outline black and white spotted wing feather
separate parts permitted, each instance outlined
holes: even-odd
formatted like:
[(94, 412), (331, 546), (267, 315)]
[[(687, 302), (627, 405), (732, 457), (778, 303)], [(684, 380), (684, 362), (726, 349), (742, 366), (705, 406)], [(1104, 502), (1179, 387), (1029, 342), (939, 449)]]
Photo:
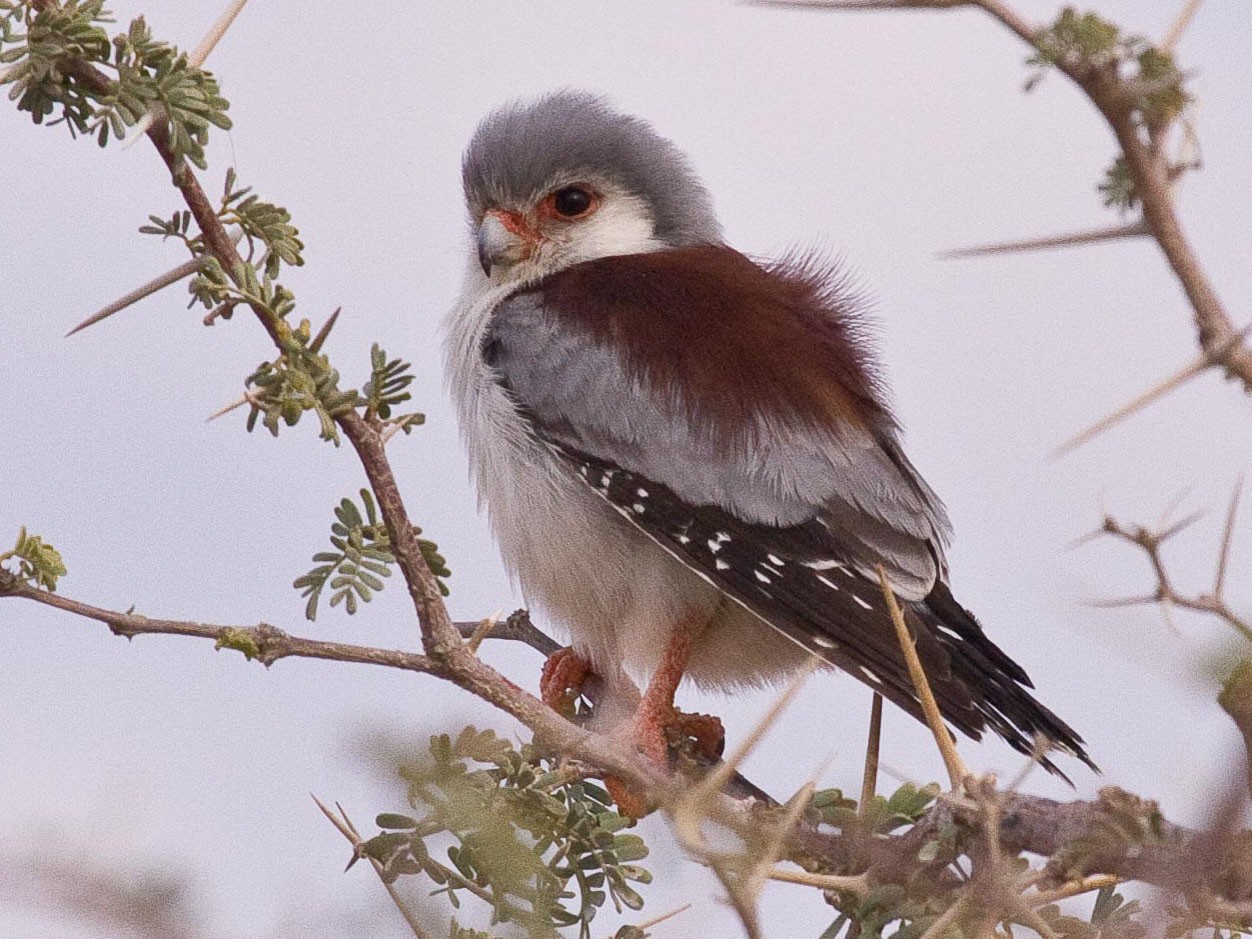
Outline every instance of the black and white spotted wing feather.
[[(690, 506), (665, 486), (603, 460), (567, 448), (553, 446), (572, 470), (621, 514), (689, 568), (794, 641), (877, 691), (919, 719), (924, 719), (879, 587), (841, 558), (825, 527), (816, 520), (798, 526), (776, 527), (747, 523), (714, 506)], [(1030, 696), (1028, 675), (987, 638), (973, 616), (957, 604), (945, 584), (938, 583), (926, 601), (902, 603), (906, 619), (944, 718), (975, 740), (989, 727), (1021, 753), (1033, 753), (1035, 737), (1042, 736), (1091, 764), (1075, 731)], [(1045, 758), (1042, 765), (1059, 774), (1058, 767)]]

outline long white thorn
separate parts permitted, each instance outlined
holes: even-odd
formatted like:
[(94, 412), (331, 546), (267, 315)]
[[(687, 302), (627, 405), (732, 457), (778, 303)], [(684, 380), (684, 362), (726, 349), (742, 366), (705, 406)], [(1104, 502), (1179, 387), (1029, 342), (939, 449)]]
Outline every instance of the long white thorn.
[(1139, 237), (1151, 235), (1146, 223), (1142, 219), (1129, 224), (1085, 230), (1066, 234), (998, 243), (940, 252), (937, 256), (942, 259), (958, 259), (1059, 248)]
[[(107, 305), (77, 325), (66, 334), (67, 338), (133, 305), (143, 299), (196, 273), (199, 269), (200, 262), (194, 258), (162, 274)], [(242, 230), (234, 229), (231, 233), (232, 243), (238, 244), (242, 237)]]
[(1219, 348), (1205, 351), (1182, 369), (1151, 387), (1103, 418), (1055, 448), (1050, 455), (1053, 460), (1067, 454), (1181, 386), (1211, 367), (1220, 366), (1228, 354), (1246, 339), (1252, 331), (1252, 323), (1230, 336)]
[(1204, 353), (1176, 373), (1162, 380), (1056, 447), (1049, 456), (1053, 459), (1057, 459), (1069, 453), (1135, 414), (1155, 401), (1180, 387), (1212, 366), (1211, 358)]
[(1201, 4), (1202, 0), (1186, 0), (1178, 15), (1159, 44), (1159, 50), (1166, 52), (1172, 52), (1177, 43), (1190, 25)]

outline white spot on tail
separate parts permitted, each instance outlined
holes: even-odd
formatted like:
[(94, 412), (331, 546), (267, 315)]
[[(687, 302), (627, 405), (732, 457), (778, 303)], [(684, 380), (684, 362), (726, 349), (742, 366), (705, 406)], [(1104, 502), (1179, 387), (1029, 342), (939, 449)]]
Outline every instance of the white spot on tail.
[(647, 498), (649, 494), (647, 490), (641, 487), (636, 489), (636, 493), (639, 498)]
[(837, 591), (841, 590), (836, 584), (824, 576), (820, 575), (817, 575), (817, 579), (831, 589)]
[(638, 514), (642, 514), (645, 510), (645, 506), (641, 503), (634, 503), (631, 510)]
[(719, 558), (716, 562), (715, 566), (717, 570), (729, 570), (731, 565), (727, 562)]
[(767, 560), (772, 564), (780, 567), (785, 565), (785, 561), (773, 554), (767, 554)]
[(872, 610), (873, 608), (870, 604), (855, 594), (852, 594), (853, 598), (863, 609), (868, 610)]
[(829, 649), (833, 649), (837, 647), (835, 642), (823, 636), (815, 636), (811, 638), (815, 645), (821, 648)]
[(758, 570), (754, 572), (756, 578), (763, 583), (767, 584), (771, 583), (770, 578), (764, 573)]
[(709, 550), (714, 554), (721, 550), (721, 544), (715, 539), (710, 539), (707, 543)]
[(882, 680), (875, 672), (864, 666), (859, 666), (860, 669), (865, 676), (871, 681), (877, 684), (883, 684)]

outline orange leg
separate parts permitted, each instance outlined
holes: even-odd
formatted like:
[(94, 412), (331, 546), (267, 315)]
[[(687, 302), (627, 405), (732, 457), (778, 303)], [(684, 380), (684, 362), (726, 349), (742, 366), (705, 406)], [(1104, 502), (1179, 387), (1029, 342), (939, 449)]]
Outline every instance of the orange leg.
[[(676, 627), (670, 637), (657, 668), (632, 719), (614, 734), (656, 765), (668, 768), (670, 743), (680, 745), (693, 738), (697, 750), (711, 756), (719, 754), (725, 736), (719, 719), (705, 715), (686, 715), (674, 708), (674, 696), (688, 666), (693, 644), (703, 630), (703, 622), (683, 622)], [(650, 807), (646, 795), (635, 791), (616, 778), (605, 778), (606, 787), (624, 815), (636, 818), (648, 813)]]

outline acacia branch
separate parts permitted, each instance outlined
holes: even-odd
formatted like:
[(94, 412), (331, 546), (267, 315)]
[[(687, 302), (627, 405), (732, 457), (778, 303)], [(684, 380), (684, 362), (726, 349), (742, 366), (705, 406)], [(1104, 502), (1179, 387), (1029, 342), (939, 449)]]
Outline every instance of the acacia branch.
[(1230, 544), (1241, 490), (1236, 487), (1227, 512), (1218, 558), (1213, 588), (1209, 592), (1183, 593), (1176, 587), (1163, 556), (1163, 545), (1183, 530), (1199, 516), (1192, 516), (1164, 529), (1124, 524), (1107, 515), (1095, 535), (1106, 535), (1138, 547), (1147, 558), (1156, 581), (1156, 587), (1146, 596), (1093, 601), (1092, 605), (1104, 607), (1119, 607), (1157, 604), (1167, 614), (1172, 607), (1213, 616), (1224, 622), (1247, 640), (1252, 641), (1252, 622), (1232, 609), (1225, 596), (1226, 576), (1230, 554)]
[[(1185, 234), (1175, 208), (1172, 192), (1175, 172), (1160, 144), (1165, 127), (1148, 127), (1146, 135), (1135, 119), (1134, 98), (1143, 90), (1119, 74), (1117, 61), (1100, 66), (1063, 58), (1053, 64), (1083, 92), (1107, 122), (1123, 153), (1142, 209), (1143, 223), (1159, 246), (1191, 306), (1199, 345), (1210, 365), (1222, 368), (1228, 377), (1239, 380), (1245, 390), (1252, 392), (1252, 351), (1241, 339), (1232, 319), (1222, 303)], [(939, 10), (975, 8), (989, 15), (1033, 49), (1038, 50), (1041, 30), (1031, 25), (1010, 6), (999, 0), (750, 0), (761, 5), (849, 11), (891, 9)], [(1161, 47), (1170, 49), (1194, 12), (1195, 4), (1190, 0)]]
[[(1007, 854), (1026, 852), (1048, 858), (1045, 881), (1060, 887), (1094, 875), (1136, 880), (1179, 891), (1189, 886), (1182, 872), (1194, 870), (1202, 858), (1213, 909), (1252, 913), (1252, 832), (1236, 832), (1219, 839), (1165, 821), (1155, 804), (1112, 788), (1103, 790), (1098, 801), (1061, 802), (1013, 792), (997, 793), (998, 849)], [(868, 840), (857, 830), (838, 831), (806, 818), (796, 821), (781, 850), (781, 857), (812, 871), (840, 871), (842, 875), (797, 878), (816, 887), (842, 889), (853, 883), (865, 886), (928, 882), (935, 891), (956, 891), (962, 884), (947, 867), (952, 856), (942, 855), (928, 865), (918, 859), (928, 844), (957, 830), (978, 844), (985, 835), (986, 812), (979, 800), (945, 795), (911, 830)], [(447, 663), (426, 655), (294, 636), (266, 623), (245, 627), (156, 618), (107, 610), (28, 585), (7, 571), (0, 570), (0, 597), (21, 598), (106, 624), (118, 636), (165, 634), (208, 639), (269, 666), (284, 658), (306, 658), (380, 666), (462, 681)], [(538, 719), (524, 720), (537, 736), (601, 773), (607, 771), (629, 778), (669, 803), (692, 792), (683, 778), (662, 778), (622, 751), (611, 738), (584, 730), (543, 707)], [(769, 803), (753, 792), (750, 783), (729, 786), (720, 798), (715, 791), (734, 765), (733, 761), (697, 787), (708, 816), (738, 831), (759, 836), (775, 826)], [(539, 649), (551, 642), (519, 613), (494, 627), (490, 637), (524, 642)], [(455, 623), (458, 633), (470, 633), (479, 623)]]
[[(669, 798), (678, 790), (680, 780), (663, 777), (614, 740), (571, 723), (484, 664), (464, 647), (460, 634), (472, 624), (450, 624), (462, 646), (452, 657), (440, 658), (422, 654), (297, 637), (264, 622), (251, 627), (157, 618), (108, 610), (29, 585), (11, 573), (0, 568), (0, 596), (25, 599), (103, 623), (115, 634), (128, 638), (148, 634), (176, 635), (212, 640), (221, 648), (232, 648), (268, 667), (283, 658), (306, 658), (374, 665), (430, 675), (453, 682), (517, 718), (546, 744), (577, 759)], [(501, 638), (515, 639), (539, 647), (538, 630), (518, 622), (516, 616), (496, 627)], [(508, 691), (504, 696), (496, 689), (501, 683)], [(534, 701), (538, 707), (528, 707), (527, 701)]]
[[(584, 752), (587, 733), (558, 717), (537, 698), (513, 684), (466, 649), (442, 599), (438, 582), (422, 555), (415, 528), (410, 519), (387, 456), (381, 426), (351, 409), (333, 418), (357, 453), (376, 499), (389, 536), (389, 544), (413, 602), (427, 656), (440, 664), (440, 675), (508, 713), (558, 747)], [(238, 285), (245, 263), (192, 170), (171, 148), (167, 121), (157, 121), (145, 132), (171, 172), (172, 178), (202, 233), (207, 250)], [(595, 749), (612, 763), (596, 763), (625, 779), (635, 779), (655, 787), (659, 779), (606, 737)], [(65, 72), (99, 94), (109, 94), (114, 82), (90, 64), (77, 58), (63, 61)], [(261, 303), (246, 301), (279, 351), (283, 350), (291, 328)]]

